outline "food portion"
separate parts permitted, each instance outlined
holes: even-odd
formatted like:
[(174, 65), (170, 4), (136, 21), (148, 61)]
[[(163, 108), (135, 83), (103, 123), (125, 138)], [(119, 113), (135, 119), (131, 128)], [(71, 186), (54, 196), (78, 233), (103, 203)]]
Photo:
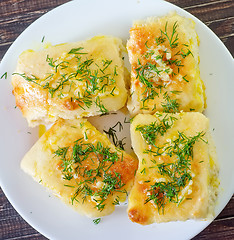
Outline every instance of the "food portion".
[[(55, 123), (46, 133), (41, 126), (39, 131), (44, 133), (22, 160), (21, 168), (38, 182), (52, 191), (64, 202), (80, 213), (90, 217), (101, 217), (112, 213), (119, 203), (125, 201), (129, 190), (128, 215), (131, 221), (144, 225), (156, 222), (183, 221), (190, 219), (206, 219), (212, 217), (219, 185), (215, 148), (209, 130), (209, 120), (201, 113), (205, 107), (205, 96), (204, 85), (200, 77), (199, 66), (198, 39), (193, 21), (180, 16), (172, 13), (160, 18), (152, 17), (145, 20), (135, 22), (130, 31), (130, 38), (127, 43), (127, 48), (131, 65), (131, 80), (129, 93), (125, 86), (126, 75), (122, 54), (124, 48), (120, 39), (106, 36), (99, 36), (83, 42), (69, 43), (52, 46), (40, 51), (27, 50), (20, 55), (15, 73), (12, 78), (13, 92), (18, 106), (27, 120), (30, 127)], [(103, 134), (102, 134), (83, 117), (99, 115), (118, 110), (125, 105), (128, 97), (127, 107), (132, 117), (131, 124), (131, 135), (132, 147), (140, 162), (123, 151), (123, 140), (118, 140), (115, 128), (119, 122)], [(114, 145), (108, 140), (107, 135), (113, 140)]]
[(160, 18), (152, 17), (145, 20), (137, 21), (130, 30), (130, 38), (127, 43), (127, 47), (131, 66), (131, 80), (130, 97), (128, 103), (128, 108), (131, 114), (135, 115), (139, 113), (153, 113), (157, 111), (173, 113), (178, 112), (182, 110), (187, 112), (191, 111), (202, 112), (205, 106), (205, 99), (204, 86), (200, 77), (199, 66), (198, 37), (195, 31), (195, 25), (193, 21), (189, 19), (179, 16), (175, 12)]
[(144, 225), (150, 224), (155, 222), (182, 221), (189, 219), (207, 219), (213, 216), (213, 212), (219, 184), (215, 149), (209, 131), (209, 121), (202, 113), (180, 113), (174, 114), (157, 112), (155, 115), (144, 114), (140, 114), (135, 117), (131, 124), (131, 136), (133, 148), (139, 159), (139, 166), (136, 175), (133, 187), (130, 193), (128, 203), (128, 215), (131, 221)]
[(126, 197), (133, 183), (134, 175), (138, 165), (138, 161), (120, 149), (111, 144), (106, 135), (102, 134), (86, 120), (82, 119), (74, 120), (59, 120), (42, 136), (25, 156), (21, 163), (21, 168), (38, 182), (51, 190), (64, 202), (80, 213), (92, 217), (99, 217), (104, 216), (113, 212), (116, 205), (126, 200)]
[(69, 43), (52, 46), (40, 51), (27, 50), (20, 55), (16, 70), (12, 77), (13, 91), (16, 101), (16, 105), (21, 109), (23, 116), (27, 119), (29, 126), (33, 127), (41, 124), (45, 124), (53, 122), (60, 118), (67, 119), (71, 119), (103, 114), (111, 111), (115, 111), (123, 107), (127, 99), (127, 91), (125, 87), (123, 59), (121, 53), (123, 49), (122, 41), (118, 38), (103, 36), (99, 36), (83, 42)]

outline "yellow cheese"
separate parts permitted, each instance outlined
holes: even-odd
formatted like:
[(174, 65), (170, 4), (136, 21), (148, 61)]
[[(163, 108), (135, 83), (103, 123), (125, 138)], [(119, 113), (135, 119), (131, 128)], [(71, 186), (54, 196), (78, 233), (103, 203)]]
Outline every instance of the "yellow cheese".
[(92, 217), (100, 217), (111, 213), (115, 210), (115, 205), (126, 200), (126, 197), (133, 183), (134, 175), (138, 165), (138, 161), (118, 148), (111, 144), (107, 137), (96, 130), (87, 120), (79, 119), (75, 120), (58, 120), (35, 144), (24, 157), (21, 163), (21, 168), (38, 182), (49, 189), (64, 202), (80, 213)]
[(131, 85), (130, 92), (131, 96), (128, 102), (128, 108), (132, 115), (140, 113), (153, 113), (157, 111), (167, 112), (192, 111), (203, 112), (205, 105), (205, 101), (204, 84), (200, 78), (199, 65), (198, 38), (195, 29), (195, 25), (193, 21), (189, 19), (179, 16), (175, 12), (160, 18), (153, 17), (140, 21), (136, 21), (130, 31), (130, 38), (127, 43), (127, 47), (129, 55), (129, 59), (131, 64)]
[(156, 115), (142, 114), (137, 115), (133, 120), (131, 126), (131, 136), (133, 148), (139, 159), (139, 165), (133, 187), (130, 193), (129, 198), (128, 214), (130, 219), (134, 222), (145, 225), (155, 222), (163, 222), (192, 219), (204, 219), (212, 217), (215, 201), (217, 196), (218, 182), (218, 168), (216, 162), (216, 158), (215, 149), (209, 131), (209, 122), (207, 118), (200, 113), (179, 113), (175, 114), (167, 113), (156, 113)]
[(41, 124), (45, 124), (55, 122), (58, 118), (71, 119), (96, 115), (117, 110), (124, 106), (127, 99), (127, 92), (125, 87), (123, 59), (121, 54), (123, 49), (122, 41), (118, 38), (103, 36), (99, 36), (83, 42), (69, 43), (52, 46), (40, 51), (27, 50), (20, 55), (15, 73), (12, 78), (13, 90), (16, 100), (16, 104), (21, 110), (31, 127)]

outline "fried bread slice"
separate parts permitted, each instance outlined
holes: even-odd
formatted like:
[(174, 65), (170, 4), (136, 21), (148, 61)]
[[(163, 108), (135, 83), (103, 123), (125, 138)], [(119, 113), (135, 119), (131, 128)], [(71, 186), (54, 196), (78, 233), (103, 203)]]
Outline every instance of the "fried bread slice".
[(207, 219), (212, 217), (218, 190), (219, 181), (218, 178), (218, 166), (216, 160), (215, 148), (209, 132), (209, 121), (202, 113), (193, 113), (192, 112), (175, 114), (157, 113), (154, 115), (144, 114), (140, 114), (135, 117), (131, 125), (131, 136), (133, 148), (139, 159), (139, 165), (133, 187), (129, 196), (128, 214), (131, 221), (144, 225), (150, 224), (155, 222), (182, 221), (189, 219)]
[(24, 157), (21, 163), (21, 168), (38, 182), (50, 190), (64, 202), (80, 213), (92, 217), (99, 217), (104, 216), (113, 212), (116, 205), (126, 200), (126, 197), (133, 183), (134, 175), (138, 165), (138, 161), (120, 149), (111, 144), (106, 135), (101, 133), (85, 119), (77, 119), (75, 120), (58, 120), (35, 144)]
[(157, 111), (164, 112), (178, 112), (182, 110), (188, 112), (190, 111), (201, 112), (205, 109), (205, 93), (204, 85), (200, 77), (199, 61), (198, 37), (195, 28), (195, 24), (192, 20), (182, 17), (175, 13), (171, 13), (162, 17), (151, 17), (144, 20), (134, 22), (133, 26), (130, 30), (130, 38), (127, 43), (127, 47), (131, 66), (131, 80), (130, 97), (128, 101), (128, 108), (132, 115), (140, 113), (153, 113)]
[(107, 36), (97, 36), (89, 40), (80, 42), (63, 44), (52, 46), (39, 51), (28, 50), (23, 52), (19, 57), (16, 70), (12, 77), (13, 91), (16, 101), (16, 105), (21, 109), (23, 116), (27, 119), (29, 126), (33, 127), (42, 124), (54, 123), (58, 118), (71, 119), (99, 115), (111, 111), (115, 111), (123, 107), (127, 99), (127, 91), (125, 87), (124, 70), (122, 55), (123, 46), (121, 39)]

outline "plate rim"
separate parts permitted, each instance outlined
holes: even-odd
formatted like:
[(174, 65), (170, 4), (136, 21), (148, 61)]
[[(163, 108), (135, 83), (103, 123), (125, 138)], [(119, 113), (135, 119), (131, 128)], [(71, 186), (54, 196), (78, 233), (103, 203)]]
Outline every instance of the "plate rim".
[[(65, 5), (73, 5), (75, 1), (71, 1), (56, 7), (48, 12), (44, 14), (28, 26), (16, 39), (11, 45), (3, 57), (0, 64), (0, 70), (4, 64), (6, 60), (11, 54), (12, 49), (14, 49), (14, 47), (20, 39), (24, 37), (25, 33), (26, 32), (32, 28), (33, 28), (35, 24), (39, 24), (41, 20), (50, 14), (53, 14), (57, 9), (64, 8)], [(225, 54), (229, 56), (231, 61), (234, 63), (232, 55), (229, 51), (225, 45), (213, 31), (200, 20), (185, 10), (169, 2), (163, 1), (165, 0), (161, 0), (157, 2), (163, 2), (163, 4), (167, 4), (172, 6), (177, 9), (179, 9), (186, 14), (189, 14), (191, 17), (197, 19), (195, 20), (199, 22), (199, 24), (206, 28), (206, 32), (207, 31), (215, 37), (218, 43), (222, 45), (222, 48), (226, 50)], [(1, 176), (0, 177), (0, 184), (3, 191), (9, 201), (14, 208), (28, 223), (30, 225), (39, 232), (43, 235), (51, 237), (53, 236), (49, 234), (44, 234), (45, 232), (44, 230), (40, 230), (40, 227), (36, 226), (36, 224), (32, 223), (30, 219), (21, 211), (10, 197), (8, 197), (8, 191), (3, 183)], [(230, 192), (230, 197), (226, 202), (225, 206), (219, 211), (217, 215), (225, 208), (231, 198), (233, 194), (233, 193)], [(194, 235), (192, 235), (192, 237), (196, 236), (198, 234), (208, 226), (212, 221), (210, 221), (197, 233)], [(86, 0), (80, 0), (80, 2), (84, 1)], [(231, 192), (234, 192), (234, 187), (233, 185), (233, 191)]]

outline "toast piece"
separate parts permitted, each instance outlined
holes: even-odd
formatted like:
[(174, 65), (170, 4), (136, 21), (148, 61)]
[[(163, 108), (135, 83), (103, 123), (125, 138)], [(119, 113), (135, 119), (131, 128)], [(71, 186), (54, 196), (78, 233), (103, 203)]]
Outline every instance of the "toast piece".
[(132, 185), (135, 173), (138, 165), (138, 161), (123, 151), (111, 144), (106, 135), (102, 134), (86, 120), (82, 119), (74, 120), (59, 120), (41, 137), (24, 157), (21, 163), (21, 168), (38, 182), (49, 189), (65, 203), (73, 208), (81, 214), (91, 217), (99, 217), (104, 216), (113, 212), (117, 203), (125, 201), (126, 196)]
[(55, 121), (60, 118), (67, 119), (72, 119), (103, 114), (109, 111), (115, 111), (121, 108), (125, 105), (127, 98), (127, 92), (125, 87), (123, 59), (121, 55), (123, 48), (122, 41), (118, 38), (103, 36), (98, 36), (86, 41), (73, 43), (69, 43), (52, 46), (40, 51), (27, 50), (21, 54), (18, 60), (17, 68), (12, 78), (13, 90), (15, 97), (17, 106), (21, 109), (23, 116), (27, 119), (29, 126), (33, 127), (42, 124), (47, 124)]
[(133, 187), (129, 196), (128, 215), (131, 221), (144, 225), (150, 224), (155, 222), (182, 221), (189, 219), (206, 219), (212, 217), (219, 184), (215, 148), (209, 133), (209, 121), (202, 113), (178, 113), (177, 114), (155, 113), (155, 115), (144, 114), (140, 114), (135, 117), (131, 125), (131, 136), (133, 148), (139, 159), (139, 165)]
[(128, 108), (131, 114), (135, 115), (139, 113), (153, 113), (157, 111), (174, 113), (182, 110), (187, 112), (189, 111), (202, 112), (205, 107), (205, 98), (204, 85), (200, 77), (199, 64), (199, 60), (198, 37), (195, 30), (195, 25), (193, 21), (189, 19), (180, 16), (175, 13), (172, 13), (160, 18), (152, 17), (145, 20), (135, 22), (130, 30), (130, 38), (127, 43), (127, 48), (131, 65), (131, 80), (130, 97), (128, 101)]

